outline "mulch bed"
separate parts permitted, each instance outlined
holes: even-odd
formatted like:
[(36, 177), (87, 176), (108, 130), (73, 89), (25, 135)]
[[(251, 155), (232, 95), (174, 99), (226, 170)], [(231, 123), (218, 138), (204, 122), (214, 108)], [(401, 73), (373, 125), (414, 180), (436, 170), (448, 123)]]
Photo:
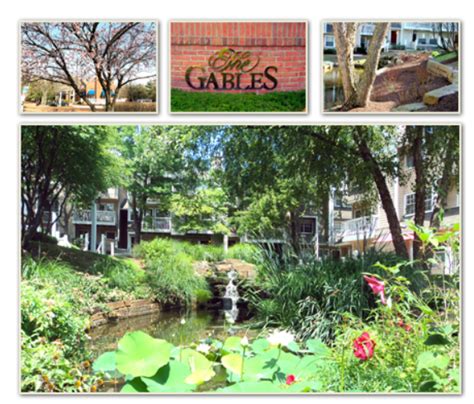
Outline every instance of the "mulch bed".
[[(365, 107), (352, 109), (351, 112), (387, 112), (399, 105), (423, 101), (423, 95), (427, 92), (450, 84), (447, 79), (429, 74), (426, 67), (428, 55), (423, 54), (421, 55), (404, 55), (400, 57), (404, 64), (390, 67), (376, 77), (369, 104)], [(457, 111), (457, 96), (456, 99), (456, 107), (452, 98), (437, 105), (433, 111)]]

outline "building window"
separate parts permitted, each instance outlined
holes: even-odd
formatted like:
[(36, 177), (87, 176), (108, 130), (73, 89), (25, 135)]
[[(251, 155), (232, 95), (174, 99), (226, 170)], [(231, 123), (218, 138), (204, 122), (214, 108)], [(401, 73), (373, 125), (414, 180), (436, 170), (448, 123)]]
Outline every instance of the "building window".
[(425, 129), (425, 133), (428, 134), (432, 135), (433, 133), (433, 127), (431, 126), (427, 126), (423, 129)]
[(326, 25), (326, 32), (328, 33), (332, 33), (333, 31), (333, 25), (328, 23)]
[(325, 47), (328, 48), (334, 48), (335, 46), (334, 40), (334, 36), (330, 35), (326, 35), (328, 36), (325, 36)]
[(414, 166), (414, 158), (413, 154), (410, 154), (406, 155), (406, 167), (409, 168), (413, 168)]
[(98, 210), (103, 211), (114, 211), (114, 204), (112, 203), (99, 203), (98, 206)]
[(300, 233), (305, 234), (314, 234), (314, 220), (310, 219), (302, 219), (300, 222)]
[[(405, 195), (405, 215), (409, 216), (410, 215), (414, 215), (415, 213), (415, 193), (413, 193)], [(425, 213), (427, 212), (431, 212), (433, 209), (433, 196), (431, 192), (428, 192), (428, 195), (425, 200)]]

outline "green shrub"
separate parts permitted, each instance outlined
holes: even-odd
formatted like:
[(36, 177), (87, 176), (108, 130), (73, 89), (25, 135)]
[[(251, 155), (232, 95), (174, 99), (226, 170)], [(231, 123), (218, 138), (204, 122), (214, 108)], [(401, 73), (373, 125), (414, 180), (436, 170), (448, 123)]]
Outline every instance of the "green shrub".
[(163, 255), (147, 260), (146, 266), (147, 282), (151, 288), (157, 300), (166, 305), (175, 305), (190, 304), (197, 290), (203, 290), (207, 289), (207, 283), (201, 276), (196, 275), (192, 264), (193, 260), (186, 253), (180, 252), (175, 254)]
[(128, 292), (133, 292), (145, 281), (145, 271), (130, 261), (114, 259), (103, 263), (100, 270), (108, 280), (108, 285), (113, 288), (115, 287)]
[(134, 254), (136, 257), (146, 260), (153, 260), (165, 256), (179, 253), (183, 253), (187, 255), (194, 261), (201, 261), (205, 260), (209, 262), (214, 262), (223, 260), (225, 256), (223, 248), (221, 245), (206, 244), (196, 244), (180, 241), (156, 238), (151, 241), (141, 243), (134, 248)]
[(117, 102), (113, 111), (118, 112), (157, 112), (157, 104), (154, 102)]
[[(288, 251), (280, 257), (270, 252), (265, 252), (258, 266), (257, 277), (253, 288), (248, 293), (246, 297), (259, 316), (270, 325), (292, 328), (300, 339), (321, 338), (328, 342), (333, 338), (335, 329), (342, 320), (344, 313), (352, 313), (362, 318), (366, 317), (375, 304), (375, 300), (364, 283), (361, 274), (367, 271), (374, 264), (379, 261), (389, 264), (395, 263), (399, 260), (392, 254), (369, 253), (359, 258), (350, 258), (343, 260), (326, 259), (318, 260), (312, 255), (297, 257)], [(404, 272), (421, 287), (423, 277), (411, 267)]]
[(21, 392), (86, 392), (95, 391), (97, 388), (98, 377), (96, 375), (89, 373), (90, 367), (90, 358), (85, 354), (80, 358), (78, 357), (72, 358), (65, 353), (65, 347), (58, 341), (50, 342), (43, 338), (32, 338), (23, 331), (21, 333)]
[(53, 244), (57, 244), (58, 240), (54, 237), (48, 234), (47, 234), (39, 232), (35, 233), (31, 239), (33, 241), (44, 243)]
[(204, 304), (208, 302), (212, 297), (212, 293), (207, 289), (198, 289), (195, 291), (195, 295), (196, 301), (198, 304)]
[(38, 282), (24, 281), (21, 287), (21, 328), (28, 336), (36, 338), (41, 337), (50, 342), (57, 341), (64, 345), (66, 354), (71, 355), (77, 350), (84, 348), (86, 337), (84, 331), (88, 325), (87, 317), (80, 310), (76, 305), (72, 304), (66, 296), (59, 294), (53, 283), (41, 282), (40, 286)]
[(171, 108), (172, 112), (293, 112), (304, 111), (306, 107), (306, 93), (304, 90), (300, 91), (286, 92), (274, 92), (262, 94), (250, 93), (227, 93), (193, 92), (171, 89)]
[(247, 262), (247, 263), (256, 264), (260, 261), (261, 257), (260, 250), (256, 245), (244, 243), (238, 243), (229, 248), (227, 255), (228, 258), (237, 259)]

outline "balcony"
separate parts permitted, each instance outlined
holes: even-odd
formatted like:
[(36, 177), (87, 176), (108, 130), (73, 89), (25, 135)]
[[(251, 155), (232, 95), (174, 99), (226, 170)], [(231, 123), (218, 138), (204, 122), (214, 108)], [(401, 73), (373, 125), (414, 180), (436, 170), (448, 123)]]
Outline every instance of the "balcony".
[(361, 237), (371, 235), (377, 227), (378, 219), (378, 215), (373, 215), (369, 216), (365, 216), (341, 222), (336, 222), (334, 225), (334, 231), (335, 235), (339, 238), (344, 237), (354, 237), (352, 236)]
[(142, 231), (148, 232), (165, 233), (171, 233), (171, 217), (145, 217), (142, 223)]
[[(97, 225), (107, 225), (114, 226), (116, 223), (116, 215), (115, 211), (107, 211), (97, 210), (96, 213)], [(92, 210), (80, 210), (78, 211), (74, 211), (73, 220), (74, 224), (92, 224)]]

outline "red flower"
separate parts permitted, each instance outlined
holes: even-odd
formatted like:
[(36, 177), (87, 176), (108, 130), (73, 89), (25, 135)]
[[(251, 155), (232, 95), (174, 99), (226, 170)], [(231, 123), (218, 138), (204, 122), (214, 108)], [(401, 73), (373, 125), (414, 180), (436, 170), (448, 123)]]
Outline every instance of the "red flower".
[(371, 358), (374, 354), (374, 350), (376, 343), (372, 340), (367, 332), (363, 332), (361, 336), (355, 339), (353, 343), (353, 351), (355, 356), (359, 359), (363, 361)]
[(286, 383), (287, 385), (291, 385), (296, 382), (296, 378), (295, 375), (291, 374), (289, 375), (288, 375), (286, 379)]
[(384, 292), (384, 282), (374, 277), (372, 277), (364, 275), (364, 279), (371, 288), (374, 294), (376, 295), (380, 295), (381, 300), (382, 304), (386, 304)]

